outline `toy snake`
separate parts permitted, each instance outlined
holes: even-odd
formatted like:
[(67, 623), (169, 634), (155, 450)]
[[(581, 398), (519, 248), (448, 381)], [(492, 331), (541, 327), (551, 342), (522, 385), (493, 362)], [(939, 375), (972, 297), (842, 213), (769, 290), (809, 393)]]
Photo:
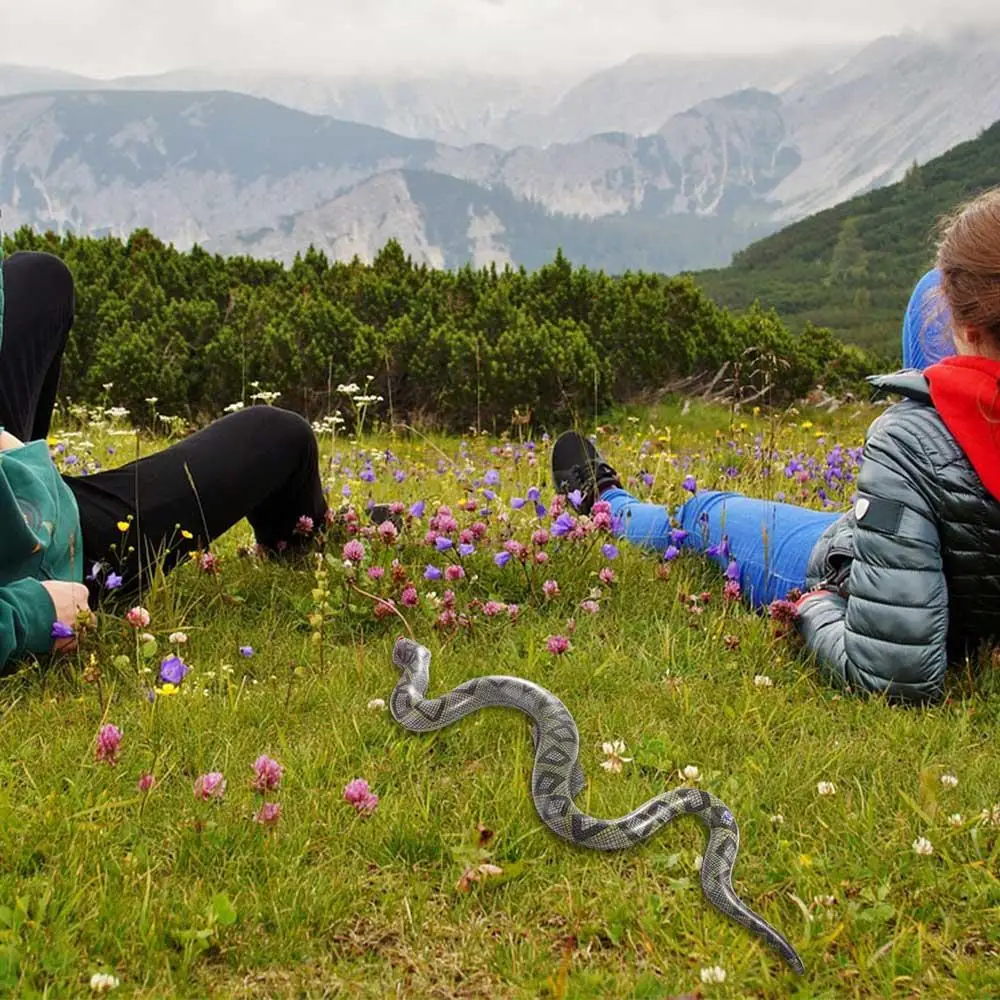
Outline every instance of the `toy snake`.
[(472, 679), (435, 699), (424, 698), (429, 682), (430, 651), (405, 637), (395, 642), (392, 660), (402, 674), (391, 696), (390, 708), (394, 719), (410, 732), (439, 730), (480, 709), (490, 707), (515, 708), (533, 719), (534, 764), (532, 778), (532, 797), (541, 820), (559, 837), (582, 847), (604, 851), (619, 851), (644, 841), (684, 812), (697, 815), (710, 831), (701, 869), (701, 884), (708, 901), (721, 912), (758, 935), (798, 973), (804, 973), (802, 961), (790, 943), (743, 902), (732, 888), (732, 873), (739, 846), (739, 830), (734, 816), (722, 801), (701, 789), (684, 787), (662, 793), (622, 818), (606, 820), (587, 816), (573, 804), (586, 782), (579, 764), (579, 735), (576, 723), (564, 704), (552, 693), (531, 682), (516, 677), (490, 676)]

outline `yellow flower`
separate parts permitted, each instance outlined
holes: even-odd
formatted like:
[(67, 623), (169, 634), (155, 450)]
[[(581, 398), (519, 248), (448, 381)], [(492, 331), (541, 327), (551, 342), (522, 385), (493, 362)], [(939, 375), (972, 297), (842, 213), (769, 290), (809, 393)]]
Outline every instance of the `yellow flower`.
[(167, 682), (162, 687), (153, 689), (158, 696), (167, 696), (176, 695), (179, 691), (178, 687), (171, 683)]
[(183, 538), (190, 541), (193, 537), (192, 533), (186, 530), (187, 529), (182, 529), (180, 533)]
[(805, 430), (811, 429), (813, 427), (813, 423), (810, 421), (805, 421), (800, 424), (801, 428)]
[(124, 532), (128, 531), (130, 526), (129, 522), (125, 521), (117, 521), (117, 526), (120, 531)]
[(810, 855), (806, 854), (800, 854), (798, 859), (801, 866), (806, 867), (812, 867), (812, 859)]

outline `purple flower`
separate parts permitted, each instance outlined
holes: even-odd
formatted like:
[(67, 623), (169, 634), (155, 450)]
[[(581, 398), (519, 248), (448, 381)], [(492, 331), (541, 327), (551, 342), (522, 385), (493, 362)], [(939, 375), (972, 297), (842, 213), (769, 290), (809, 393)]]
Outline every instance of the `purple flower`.
[(425, 501), (421, 500), (411, 505), (409, 509), (409, 514), (414, 518), (420, 518), (423, 516), (425, 509)]
[(222, 800), (226, 789), (226, 781), (221, 772), (211, 772), (198, 777), (194, 785), (194, 796), (204, 801), (214, 798)]
[(72, 627), (58, 620), (53, 622), (51, 629), (51, 637), (55, 639), (71, 638), (75, 634)]
[(363, 481), (369, 483), (375, 482), (376, 478), (376, 475), (371, 465), (367, 465), (362, 471), (358, 477)]
[(112, 766), (117, 765), (122, 737), (122, 732), (114, 725), (109, 724), (101, 727), (98, 733), (95, 750), (95, 759), (99, 762), (105, 762)]
[(171, 684), (175, 686), (179, 686), (186, 676), (190, 669), (179, 656), (174, 655), (164, 659), (161, 663), (160, 674), (160, 678), (162, 682)]
[(583, 493), (578, 489), (568, 494), (567, 498), (575, 508), (579, 508), (583, 502)]
[(511, 498), (510, 504), (513, 509), (518, 510), (522, 509), (526, 505), (527, 501), (523, 498), (519, 497)]
[(735, 559), (730, 561), (725, 573), (726, 580), (738, 582), (740, 577), (740, 570), (738, 564)]
[(106, 589), (111, 590), (118, 589), (122, 584), (123, 580), (122, 576), (113, 572), (110, 572), (107, 577), (104, 585)]
[(469, 557), (475, 553), (475, 549), (474, 545), (467, 543), (461, 543), (458, 547), (458, 554), (463, 557)]
[(281, 807), (280, 803), (264, 803), (256, 813), (253, 818), (254, 822), (266, 827), (273, 827), (279, 821), (281, 814)]
[(452, 548), (453, 544), (452, 540), (443, 536), (438, 536), (435, 540), (435, 546), (438, 552), (444, 552)]
[(485, 473), (484, 482), (488, 485), (494, 486), (500, 484), (500, 476), (498, 471), (494, 469), (490, 469)]
[(663, 559), (668, 562), (672, 561), (677, 558), (681, 551), (674, 545), (669, 545), (663, 553)]
[(675, 528), (670, 530), (670, 538), (673, 545), (680, 546), (686, 538), (688, 534), (686, 530)]
[(697, 482), (695, 477), (689, 474), (684, 479), (682, 483), (682, 488), (687, 491), (693, 494), (697, 492)]
[(434, 565), (428, 564), (426, 567), (423, 575), (426, 580), (433, 581), (440, 580), (442, 577), (442, 571)]
[(555, 537), (563, 537), (569, 533), (575, 526), (575, 520), (569, 513), (563, 512), (556, 520), (553, 524), (551, 530), (551, 534)]
[(256, 760), (253, 766), (255, 777), (252, 783), (253, 789), (261, 794), (277, 789), (283, 776), (283, 768), (278, 762), (266, 755), (261, 755)]
[(92, 581), (96, 581), (101, 573), (104, 571), (104, 565), (99, 562), (95, 562), (92, 566), (91, 571), (86, 578)]
[(530, 487), (526, 495), (528, 500), (537, 503), (541, 498), (540, 490), (536, 487)]
[(654, 476), (649, 473), (643, 473), (641, 477), (642, 481), (646, 487), (652, 487), (654, 483)]
[(602, 546), (602, 553), (606, 559), (611, 560), (615, 559), (619, 555), (619, 551), (617, 547), (610, 543), (608, 543)]
[(240, 655), (246, 658), (251, 658), (254, 654), (254, 649), (250, 646), (241, 646), (239, 649)]
[(501, 568), (505, 567), (510, 561), (512, 557), (510, 552), (502, 551), (494, 554), (494, 561), (497, 566)]

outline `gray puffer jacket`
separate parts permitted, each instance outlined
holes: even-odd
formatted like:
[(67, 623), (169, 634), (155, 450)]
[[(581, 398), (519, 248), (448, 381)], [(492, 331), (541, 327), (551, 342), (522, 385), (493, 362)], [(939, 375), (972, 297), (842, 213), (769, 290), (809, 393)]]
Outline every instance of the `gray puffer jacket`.
[(885, 693), (891, 700), (915, 703), (940, 700), (947, 666), (984, 641), (1000, 638), (1000, 502), (987, 489), (932, 402), (927, 379), (917, 372), (870, 378), (880, 394), (898, 394), (908, 398), (886, 410), (868, 429), (854, 509), (828, 528), (813, 551), (808, 570), (808, 586), (832, 591), (802, 603), (798, 629), (828, 678), (855, 691)]

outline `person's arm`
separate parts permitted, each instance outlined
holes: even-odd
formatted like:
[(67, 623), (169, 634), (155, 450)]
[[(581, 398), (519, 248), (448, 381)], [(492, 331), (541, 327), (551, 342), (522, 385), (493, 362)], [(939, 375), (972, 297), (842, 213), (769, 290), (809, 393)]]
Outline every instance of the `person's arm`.
[(76, 646), (76, 637), (53, 639), (52, 629), (55, 622), (59, 621), (71, 627), (75, 626), (79, 613), (88, 610), (88, 592), (85, 585), (66, 581), (39, 581), (33, 578), (25, 578), (0, 588), (0, 672), (14, 659), (28, 653), (40, 656), (56, 651), (68, 651)]
[(854, 555), (847, 584), (848, 597), (825, 591), (805, 595), (798, 605), (798, 627), (808, 647), (816, 654), (822, 671), (832, 682), (863, 692), (881, 692), (893, 699), (916, 703), (940, 700), (947, 663), (948, 593), (943, 572), (939, 534), (933, 504), (926, 492), (931, 464), (915, 431), (889, 412), (874, 425), (866, 445), (858, 485)]
[(16, 437), (0, 427), (0, 451), (9, 450), (23, 446), (23, 442)]

